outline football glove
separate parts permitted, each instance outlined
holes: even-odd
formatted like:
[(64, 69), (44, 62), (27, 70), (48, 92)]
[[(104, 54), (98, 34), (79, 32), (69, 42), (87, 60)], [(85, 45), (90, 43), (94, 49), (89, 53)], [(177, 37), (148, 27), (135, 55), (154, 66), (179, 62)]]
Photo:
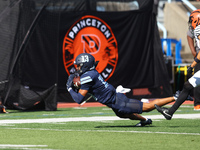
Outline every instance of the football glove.
[(192, 74), (193, 70), (193, 69), (190, 65), (187, 70), (187, 74), (190, 75)]
[(71, 88), (73, 84), (73, 79), (75, 76), (75, 74), (71, 74), (68, 78), (68, 80), (66, 84), (67, 90), (69, 91), (73, 88)]

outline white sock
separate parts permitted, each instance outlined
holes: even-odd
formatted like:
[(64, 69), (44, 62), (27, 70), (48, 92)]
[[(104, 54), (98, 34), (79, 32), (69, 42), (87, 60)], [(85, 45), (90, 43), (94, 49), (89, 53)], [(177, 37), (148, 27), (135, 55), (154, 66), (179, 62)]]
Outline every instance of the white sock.
[(142, 122), (148, 121), (147, 120), (149, 119), (144, 117), (146, 120)]
[(176, 102), (177, 99), (178, 98), (173, 96)]

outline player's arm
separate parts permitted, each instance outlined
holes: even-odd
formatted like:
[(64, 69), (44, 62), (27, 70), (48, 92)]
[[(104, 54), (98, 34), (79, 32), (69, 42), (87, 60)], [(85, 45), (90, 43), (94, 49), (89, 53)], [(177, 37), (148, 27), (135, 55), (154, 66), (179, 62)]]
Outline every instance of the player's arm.
[(195, 58), (192, 64), (191, 65), (192, 69), (193, 68), (197, 65), (196, 64), (200, 62), (200, 53), (198, 53), (198, 54)]
[(198, 53), (198, 54), (194, 59), (193, 63), (188, 67), (187, 72), (188, 74), (192, 74), (193, 70), (193, 69), (196, 65), (196, 64), (200, 62), (200, 53)]
[(191, 39), (191, 37), (187, 35), (187, 38), (188, 44), (190, 48), (191, 52), (194, 57), (196, 56), (196, 51), (194, 45), (194, 41), (192, 37)]
[[(196, 57), (195, 57), (193, 62), (190, 66), (187, 71), (190, 75), (191, 74), (193, 69), (196, 65), (196, 64), (200, 62), (200, 53), (198, 53)], [(194, 31), (195, 38), (197, 42), (197, 45), (200, 49), (200, 25), (196, 27)]]
[(77, 94), (71, 87), (69, 90), (68, 90), (74, 101), (78, 103), (79, 104), (80, 104), (84, 101), (84, 97), (85, 97), (88, 91), (86, 90), (81, 90), (81, 88)]

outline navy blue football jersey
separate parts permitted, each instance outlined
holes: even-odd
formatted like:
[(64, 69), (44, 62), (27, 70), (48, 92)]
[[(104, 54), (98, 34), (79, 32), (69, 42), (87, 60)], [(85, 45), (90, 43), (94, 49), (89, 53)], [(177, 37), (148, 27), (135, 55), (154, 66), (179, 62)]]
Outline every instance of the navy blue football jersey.
[(111, 106), (113, 102), (115, 102), (116, 95), (116, 91), (114, 87), (103, 79), (103, 77), (94, 69), (95, 70), (88, 71), (80, 76), (81, 86), (80, 90), (81, 89), (84, 90), (88, 90), (88, 93), (92, 95), (95, 99), (97, 101), (108, 106)]

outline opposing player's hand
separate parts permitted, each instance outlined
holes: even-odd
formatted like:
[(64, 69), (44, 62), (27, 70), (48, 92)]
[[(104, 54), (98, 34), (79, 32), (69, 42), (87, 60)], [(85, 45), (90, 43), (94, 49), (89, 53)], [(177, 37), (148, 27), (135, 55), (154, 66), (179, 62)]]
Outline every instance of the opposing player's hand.
[(68, 80), (66, 84), (67, 89), (69, 92), (73, 84), (73, 79), (75, 76), (76, 75), (72, 74), (68, 77)]
[(190, 75), (192, 74), (193, 70), (193, 69), (190, 65), (187, 70), (187, 74)]

